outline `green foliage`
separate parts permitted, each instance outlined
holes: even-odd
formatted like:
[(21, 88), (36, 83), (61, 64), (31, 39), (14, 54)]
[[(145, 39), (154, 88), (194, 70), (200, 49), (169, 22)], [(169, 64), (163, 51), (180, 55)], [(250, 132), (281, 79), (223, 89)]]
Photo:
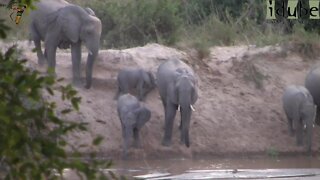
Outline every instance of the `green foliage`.
[[(110, 162), (103, 162), (96, 160), (94, 152), (90, 152), (90, 160), (84, 160), (74, 146), (73, 151), (68, 154), (64, 149), (73, 146), (68, 142), (67, 135), (76, 131), (86, 131), (86, 124), (82, 123), (69, 121), (64, 119), (65, 115), (78, 110), (81, 99), (70, 85), (64, 86), (58, 84), (58, 80), (51, 76), (43, 76), (38, 71), (27, 68), (26, 65), (27, 60), (19, 58), (21, 55), (14, 45), (3, 54), (0, 50), (0, 152), (0, 179), (6, 179), (10, 180), (21, 179), (62, 179), (63, 171), (67, 168), (74, 170), (80, 176), (89, 179), (106, 179), (105, 175), (98, 169), (102, 168), (106, 168), (110, 166)], [(71, 108), (63, 109), (58, 109), (56, 103), (49, 99), (56, 94), (61, 94), (61, 99), (66, 103), (71, 103)], [(1, 38), (5, 38), (9, 27), (5, 25), (3, 20), (0, 20), (0, 32)], [(93, 140), (92, 145), (88, 144), (87, 147), (98, 146), (101, 142), (103, 137), (99, 136)]]
[(128, 1), (124, 0), (120, 1), (116, 0), (111, 0), (106, 2), (102, 1), (96, 1), (89, 5), (95, 10), (96, 14), (102, 21), (103, 26), (102, 41), (103, 45), (109, 47), (128, 47), (132, 46), (143, 45), (149, 42), (157, 42), (167, 44), (171, 44), (176, 42), (177, 33), (181, 24), (181, 20), (178, 15), (179, 1), (171, 0), (150, 0)]
[(292, 34), (288, 37), (288, 41), (292, 44), (292, 48), (291, 50), (299, 54), (306, 59), (313, 59), (317, 58), (320, 54), (319, 53), (320, 46), (319, 42), (320, 38), (319, 34), (315, 32), (307, 32), (303, 26), (303, 24), (295, 24), (293, 27), (293, 34)]
[(266, 150), (266, 154), (273, 159), (275, 159), (279, 157), (279, 152), (276, 148), (272, 147), (271, 147)]
[[(36, 71), (32, 71), (25, 67), (26, 60), (21, 60), (17, 58), (16, 47), (11, 47), (4, 55), (0, 53), (0, 120), (1, 124), (0, 129), (0, 147), (1, 167), (6, 170), (1, 174), (7, 179), (42, 179), (45, 177), (49, 179), (56, 179), (55, 171), (62, 175), (64, 168), (70, 168), (81, 172), (86, 175), (89, 179), (93, 179), (97, 177), (97, 166), (102, 164), (95, 161), (86, 162), (80, 159), (72, 160), (68, 159), (68, 156), (73, 156), (80, 153), (74, 152), (67, 154), (64, 149), (68, 145), (68, 141), (65, 135), (75, 131), (86, 131), (86, 124), (66, 120), (56, 116), (57, 110), (55, 102), (51, 102), (49, 97), (57, 93), (61, 93), (62, 100), (69, 101), (73, 108), (60, 110), (60, 114), (66, 114), (79, 109), (80, 97), (77, 96), (77, 92), (69, 85), (67, 86), (57, 85), (57, 81), (54, 77), (42, 76)], [(99, 137), (93, 141), (93, 145), (97, 145), (103, 140)]]

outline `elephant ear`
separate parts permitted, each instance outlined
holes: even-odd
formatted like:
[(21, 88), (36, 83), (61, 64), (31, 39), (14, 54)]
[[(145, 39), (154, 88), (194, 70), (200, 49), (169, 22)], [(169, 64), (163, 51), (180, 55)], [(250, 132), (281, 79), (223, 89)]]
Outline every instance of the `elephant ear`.
[(153, 76), (151, 72), (142, 71), (142, 76), (143, 80), (148, 86), (153, 88), (155, 85), (155, 81)]
[[(70, 8), (70, 6), (68, 6), (58, 10), (64, 12), (60, 13), (58, 18), (57, 19), (57, 24), (60, 28), (61, 26), (61, 31), (72, 43), (76, 43), (78, 42), (80, 38), (81, 26), (82, 23), (80, 18), (77, 13), (72, 13), (75, 11), (68, 11), (68, 8)], [(79, 11), (81, 11), (80, 8)]]
[(137, 119), (135, 120), (137, 120), (136, 125), (137, 128), (140, 129), (144, 126), (144, 124), (150, 120), (151, 114), (150, 110), (149, 110), (145, 107), (141, 107), (137, 109), (134, 112), (136, 116)]
[(196, 100), (197, 102), (198, 96), (198, 91), (197, 87), (194, 86), (192, 90), (191, 99), (191, 104), (195, 104)]
[(176, 84), (172, 83), (168, 86), (167, 95), (167, 99), (168, 97), (170, 101), (175, 104), (178, 105), (178, 86), (177, 88)]

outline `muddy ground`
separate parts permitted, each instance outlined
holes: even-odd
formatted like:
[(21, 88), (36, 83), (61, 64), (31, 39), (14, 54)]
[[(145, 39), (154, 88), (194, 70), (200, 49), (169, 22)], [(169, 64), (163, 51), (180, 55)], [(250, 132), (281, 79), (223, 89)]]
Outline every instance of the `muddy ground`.
[[(296, 146), (294, 137), (289, 136), (287, 128), (287, 121), (283, 112), (281, 98), (284, 87), (290, 84), (303, 85), (305, 76), (310, 67), (315, 65), (316, 61), (307, 61), (293, 52), (277, 47), (236, 46), (228, 47), (211, 47), (209, 57), (200, 60), (195, 52), (191, 50), (182, 51), (157, 44), (149, 44), (143, 47), (120, 50), (101, 50), (94, 68), (93, 87), (88, 90), (81, 87), (76, 87), (82, 98), (82, 103), (79, 112), (72, 114), (68, 118), (74, 120), (89, 123), (89, 133), (74, 133), (69, 140), (76, 145), (90, 143), (94, 135), (102, 135), (105, 139), (99, 148), (87, 148), (81, 150), (87, 152), (94, 149), (106, 157), (120, 158), (122, 146), (121, 128), (116, 109), (116, 102), (113, 98), (117, 89), (116, 78), (118, 70), (127, 67), (142, 67), (155, 73), (159, 64), (173, 57), (182, 59), (193, 67), (199, 79), (199, 98), (195, 105), (196, 110), (193, 114), (190, 129), (191, 147), (187, 148), (179, 142), (180, 134), (178, 128), (179, 113), (177, 113), (173, 134), (173, 143), (171, 147), (160, 146), (163, 134), (164, 116), (163, 108), (157, 90), (152, 91), (148, 96), (145, 103), (152, 111), (151, 119), (142, 130), (141, 134), (142, 148), (129, 150), (129, 156), (135, 158), (191, 157), (210, 155), (226, 155), (280, 153), (288, 154), (304, 152), (306, 148)], [(65, 83), (71, 83), (71, 56), (70, 51), (59, 51), (57, 55), (57, 75), (65, 78)], [(25, 49), (25, 56), (30, 59), (30, 65), (44, 72), (45, 68), (38, 68), (36, 54), (31, 51), (32, 46), (26, 42), (19, 45)], [(314, 128), (313, 150), (318, 151), (320, 139), (319, 132), (319, 127)], [(83, 74), (87, 53), (82, 53)], [(66, 104), (59, 101), (58, 106), (65, 106)]]

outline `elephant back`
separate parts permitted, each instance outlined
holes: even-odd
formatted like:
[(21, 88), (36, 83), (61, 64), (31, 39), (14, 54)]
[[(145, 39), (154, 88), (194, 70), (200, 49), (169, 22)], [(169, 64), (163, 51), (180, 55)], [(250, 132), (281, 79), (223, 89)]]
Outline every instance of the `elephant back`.
[(161, 64), (158, 69), (157, 74), (157, 80), (165, 79), (168, 80), (173, 80), (174, 77), (177, 77), (184, 74), (185, 75), (195, 76), (193, 71), (187, 64), (182, 61), (177, 59), (172, 59), (174, 60), (169, 60)]
[(320, 104), (320, 67), (315, 68), (311, 69), (311, 71), (307, 74), (305, 82), (305, 86), (308, 90), (312, 96), (315, 103), (318, 107)]
[(187, 64), (182, 61), (178, 59), (173, 59), (165, 62), (161, 64), (158, 68), (156, 80), (157, 85), (160, 95), (160, 96), (165, 97), (168, 86), (175, 83), (179, 77), (185, 76), (192, 77), (191, 79), (193, 79), (196, 83), (194, 72)]
[(43, 40), (47, 30), (48, 19), (49, 15), (54, 13), (60, 9), (70, 5), (69, 3), (63, 0), (42, 0), (36, 3), (35, 4), (36, 10), (31, 11), (30, 15), (31, 19), (31, 24), (33, 24), (37, 27), (37, 31)]

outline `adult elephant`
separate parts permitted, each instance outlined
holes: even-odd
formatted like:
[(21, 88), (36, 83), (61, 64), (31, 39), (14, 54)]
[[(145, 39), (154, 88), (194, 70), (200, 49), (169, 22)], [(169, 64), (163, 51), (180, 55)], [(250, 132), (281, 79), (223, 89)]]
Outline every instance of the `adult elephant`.
[(303, 129), (305, 129), (306, 135), (306, 142), (308, 152), (311, 152), (313, 127), (315, 119), (316, 113), (316, 106), (310, 93), (305, 87), (301, 86), (297, 86), (291, 85), (286, 88), (283, 95), (282, 99), (283, 103), (283, 107), (288, 120), (288, 125), (291, 135), (293, 135), (295, 129), (296, 137), (296, 142), (298, 146), (303, 144), (304, 133)]
[(315, 66), (317, 67), (312, 68), (308, 73), (305, 80), (305, 86), (309, 91), (313, 98), (314, 102), (317, 106), (316, 124), (319, 125), (320, 125), (320, 66)]
[[(81, 44), (84, 43), (88, 50), (87, 64), (86, 69), (86, 88), (90, 88), (92, 83), (92, 71), (94, 62), (98, 54), (101, 34), (101, 21), (95, 16), (93, 11), (89, 8), (84, 9), (78, 6), (66, 2), (62, 0), (42, 0), (36, 3), (37, 10), (31, 12), (31, 22), (30, 26), (31, 36), (37, 49), (38, 61), (40, 65), (44, 64), (45, 58), (47, 58), (49, 68), (55, 70), (56, 60), (56, 53), (57, 47), (64, 49), (71, 47), (73, 79), (74, 84), (81, 84)], [(41, 40), (45, 42), (45, 54), (44, 56), (41, 50)]]
[(157, 71), (157, 84), (161, 99), (164, 107), (165, 115), (165, 131), (162, 143), (162, 145), (166, 146), (170, 146), (171, 144), (173, 125), (177, 109), (180, 110), (181, 116), (181, 122), (180, 126), (181, 134), (181, 143), (183, 143), (188, 147), (190, 146), (189, 135), (189, 129), (192, 111), (194, 109), (192, 105), (196, 102), (198, 97), (197, 82), (194, 71), (186, 64), (182, 61), (177, 59), (172, 59), (174, 60), (169, 60), (160, 65)]

